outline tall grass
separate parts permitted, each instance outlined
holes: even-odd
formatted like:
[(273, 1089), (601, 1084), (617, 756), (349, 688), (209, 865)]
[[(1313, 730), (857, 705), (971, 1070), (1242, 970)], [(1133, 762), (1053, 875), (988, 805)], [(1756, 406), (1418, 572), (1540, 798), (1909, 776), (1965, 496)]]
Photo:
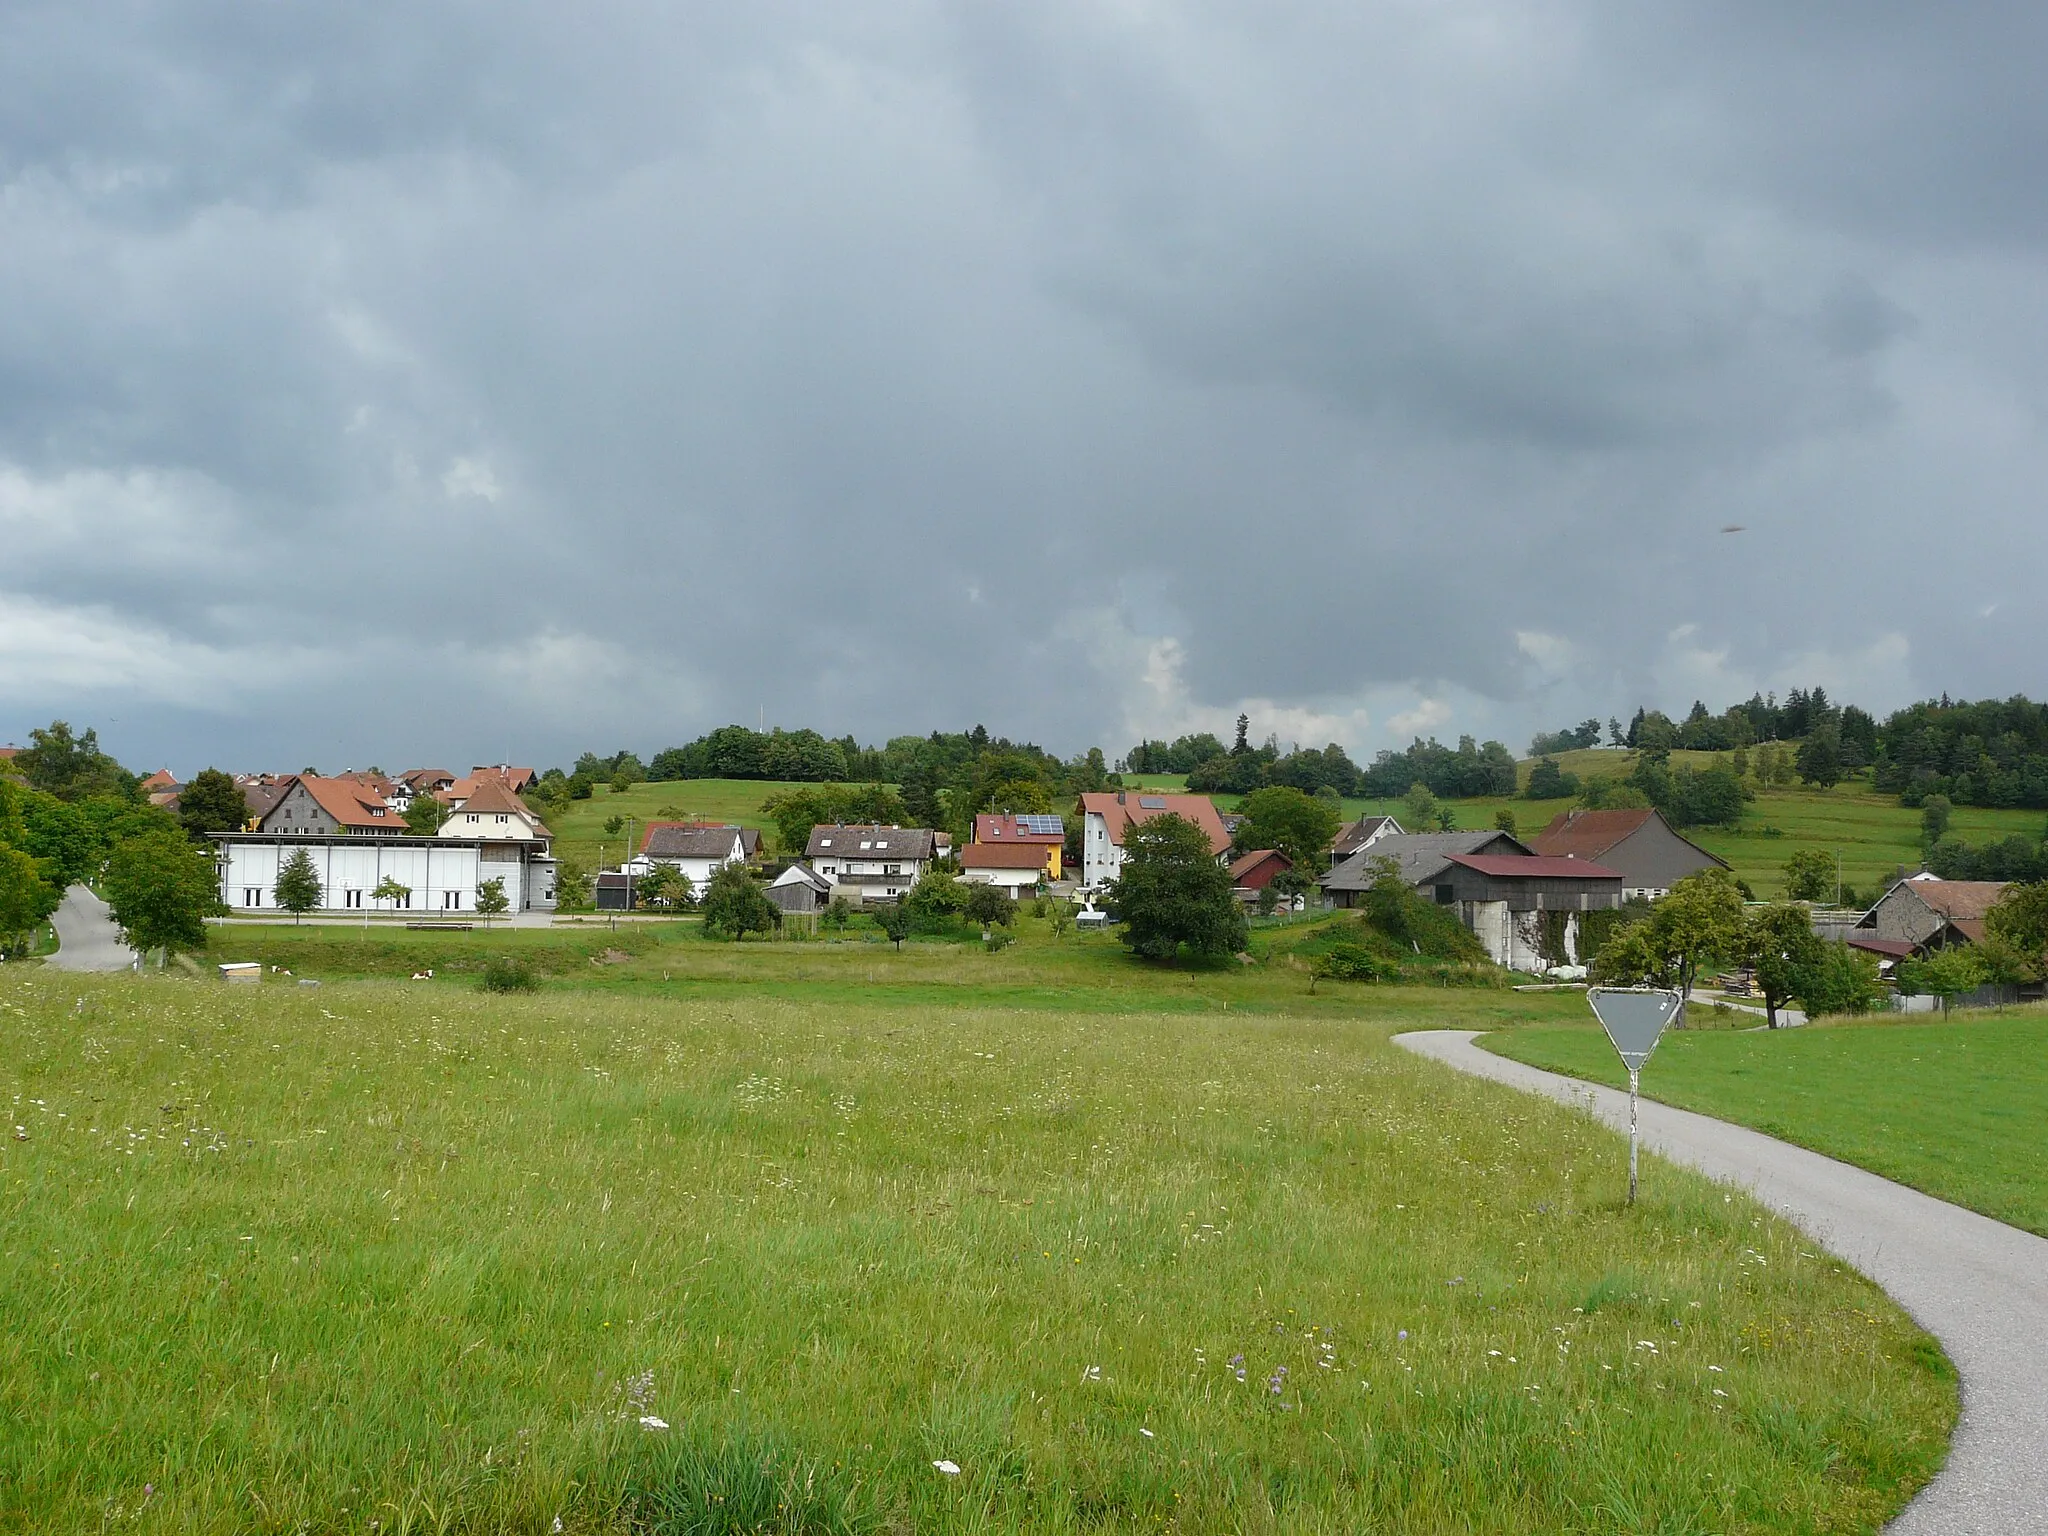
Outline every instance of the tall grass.
[(730, 1531), (745, 1530), (1872, 1531), (1939, 1462), (1955, 1399), (1937, 1352), (1880, 1294), (1743, 1198), (1653, 1162), (1642, 1205), (1625, 1208), (1615, 1139), (1580, 1116), (1436, 1068), (1387, 1047), (1384, 1027), (1340, 1017), (812, 1003), (559, 989), (533, 999), (379, 981), (244, 990), (196, 980), (0, 978), (0, 1090), (23, 1139), (0, 1139), (0, 1531)]

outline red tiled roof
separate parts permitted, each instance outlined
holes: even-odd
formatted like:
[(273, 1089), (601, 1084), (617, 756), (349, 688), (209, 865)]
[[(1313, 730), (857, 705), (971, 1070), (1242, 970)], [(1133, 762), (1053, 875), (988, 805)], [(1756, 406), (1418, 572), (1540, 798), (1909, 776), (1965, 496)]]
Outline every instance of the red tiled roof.
[(1623, 879), (1620, 872), (1600, 865), (1588, 859), (1564, 857), (1453, 854), (1445, 855), (1451, 861), (1493, 878)]
[(1111, 844), (1122, 847), (1126, 827), (1165, 814), (1178, 815), (1201, 826), (1209, 838), (1213, 852), (1219, 855), (1227, 849), (1231, 839), (1211, 799), (1200, 795), (1155, 794), (1135, 790), (1084, 793), (1081, 797), (1083, 813), (1103, 815)]
[(140, 782), (138, 788), (145, 793), (179, 788), (179, 780), (166, 768), (155, 771)]
[(1014, 842), (974, 843), (961, 852), (960, 861), (964, 869), (1042, 869), (1048, 867), (1049, 857), (1046, 843)]
[(491, 776), (478, 780), (472, 792), (461, 802), (459, 809), (462, 814), (483, 813), (517, 813), (524, 819), (531, 819), (531, 814), (501, 779)]
[(353, 779), (300, 775), (297, 780), (324, 811), (341, 826), (386, 829), (403, 825), (402, 821), (373, 790)]
[(978, 843), (986, 841), (998, 841), (1032, 843), (1047, 845), (1064, 842), (1064, 832), (1034, 833), (1018, 825), (1017, 817), (1011, 814), (979, 813), (974, 817), (973, 842)]
[(1530, 845), (1537, 854), (1548, 857), (1596, 858), (1642, 828), (1657, 812), (1648, 808), (1567, 811), (1559, 813), (1548, 826), (1531, 839)]

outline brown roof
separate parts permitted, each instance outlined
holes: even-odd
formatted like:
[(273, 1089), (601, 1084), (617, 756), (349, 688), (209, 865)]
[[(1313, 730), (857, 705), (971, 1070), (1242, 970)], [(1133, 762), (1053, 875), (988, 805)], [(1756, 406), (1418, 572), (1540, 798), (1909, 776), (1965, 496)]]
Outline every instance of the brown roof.
[(501, 778), (516, 792), (523, 790), (534, 782), (538, 775), (533, 768), (500, 764), (496, 765), (480, 765), (472, 767), (470, 777), (480, 779), (487, 776)]
[(179, 780), (166, 768), (157, 770), (140, 781), (138, 787), (142, 792), (147, 793), (163, 790), (174, 790), (180, 787)]
[(1247, 852), (1231, 863), (1229, 869), (1233, 882), (1237, 882), (1270, 859), (1279, 859), (1286, 869), (1294, 868), (1292, 860), (1278, 850), (1267, 849)]
[[(1966, 922), (1980, 922), (2003, 895), (2008, 887), (2000, 882), (1927, 880), (1907, 882), (1909, 889), (1932, 910), (1959, 926)], [(1981, 931), (1972, 937), (1981, 938)]]
[(1550, 878), (1623, 879), (1621, 873), (1584, 858), (1450, 853), (1448, 860), (1492, 878)]
[(290, 780), (276, 781), (254, 781), (241, 784), (245, 801), (253, 818), (260, 820), (270, 812), (289, 790)]
[[(1654, 820), (1662, 820), (1660, 813), (1652, 808), (1598, 810), (1574, 810), (1559, 813), (1542, 831), (1528, 840), (1532, 851), (1541, 856), (1598, 859)], [(1727, 862), (1703, 849), (1697, 851), (1726, 869)], [(1699, 848), (1666, 824), (1666, 830), (1690, 847)]]
[[(805, 857), (839, 857), (925, 860), (934, 857), (935, 837), (931, 829), (884, 826), (876, 824), (818, 824), (812, 829)], [(871, 845), (866, 848), (860, 847), (864, 841)]]
[(1851, 933), (1844, 941), (1851, 947), (1897, 959), (1912, 955), (1916, 948), (1909, 940), (1893, 940)]
[(987, 869), (1042, 869), (1048, 866), (1047, 844), (1043, 843), (1017, 842), (974, 843), (960, 853), (962, 868)]
[(1086, 792), (1080, 797), (1083, 814), (1099, 814), (1104, 817), (1110, 842), (1122, 847), (1126, 828), (1160, 815), (1173, 814), (1198, 824), (1208, 835), (1213, 852), (1220, 855), (1228, 848), (1231, 838), (1211, 799), (1200, 795), (1153, 794), (1141, 791)]
[(731, 857), (737, 845), (743, 858), (746, 852), (737, 825), (664, 821), (650, 824), (641, 852), (650, 858), (667, 859), (702, 858), (719, 859)]
[(478, 781), (469, 795), (460, 803), (459, 810), (463, 813), (515, 813), (528, 820), (533, 820), (532, 814), (502, 780), (495, 777), (487, 777)]
[(434, 768), (416, 768), (405, 772), (400, 776), (402, 781), (416, 789), (430, 783), (452, 783), (456, 776), (449, 770)]
[(1392, 824), (1392, 835), (1400, 835), (1402, 829), (1392, 816), (1362, 816), (1357, 821), (1340, 827), (1333, 846), (1334, 855), (1341, 858), (1353, 853), (1384, 826)]
[(374, 790), (354, 779), (301, 775), (296, 780), (325, 812), (342, 826), (388, 829), (403, 822)]

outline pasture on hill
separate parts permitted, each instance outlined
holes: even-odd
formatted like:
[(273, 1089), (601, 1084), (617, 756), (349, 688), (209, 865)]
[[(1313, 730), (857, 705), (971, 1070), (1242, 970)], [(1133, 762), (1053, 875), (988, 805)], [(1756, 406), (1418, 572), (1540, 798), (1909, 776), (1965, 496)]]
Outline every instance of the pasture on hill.
[[(1946, 1018), (1834, 1020), (1796, 1030), (1670, 1033), (1661, 1043), (1640, 1078), (1646, 1096), (1757, 1129), (2048, 1237), (2048, 1009), (1961, 1012)], [(1568, 1075), (1625, 1087), (1626, 1075), (1601, 1031), (1588, 1019), (1510, 1027), (1480, 1042), (1504, 1056)]]
[(940, 1005), (566, 986), (511, 1000), (442, 981), (239, 987), (172, 976), (77, 978), (20, 968), (0, 978), (0, 1087), (19, 1130), (0, 1144), (0, 1531), (970, 1531), (1873, 1532), (1940, 1463), (1957, 1405), (1940, 1351), (1876, 1290), (1747, 1199), (1654, 1160), (1630, 1209), (1619, 1140), (1578, 1113), (1450, 1072), (1389, 1046), (1389, 1032), (1420, 1022), (1485, 1024), (1512, 993), (1356, 994), (1350, 1013), (1047, 1009), (993, 990)]
[(632, 816), (634, 849), (643, 841), (649, 820), (702, 820), (764, 829), (772, 835), (772, 826), (759, 808), (771, 795), (805, 786), (769, 780), (694, 779), (638, 783), (619, 793), (606, 784), (597, 785), (591, 799), (569, 802), (565, 809), (548, 817), (555, 857), (579, 862), (586, 870), (615, 866), (625, 855), (625, 830), (609, 834), (603, 824), (612, 816)]

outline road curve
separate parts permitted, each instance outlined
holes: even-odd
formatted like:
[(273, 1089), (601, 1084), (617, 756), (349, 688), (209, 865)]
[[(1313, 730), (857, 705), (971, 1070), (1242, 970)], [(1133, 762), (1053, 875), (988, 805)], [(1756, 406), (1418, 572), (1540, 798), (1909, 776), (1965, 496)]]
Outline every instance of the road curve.
[(43, 961), (46, 969), (75, 972), (107, 972), (125, 970), (135, 963), (136, 953), (124, 941), (106, 903), (84, 885), (70, 886), (52, 919), (59, 940), (59, 952)]
[[(1961, 1375), (1961, 1415), (1946, 1466), (1887, 1530), (1905, 1536), (2005, 1536), (2048, 1531), (2048, 1241), (1813, 1152), (1700, 1115), (1644, 1100), (1640, 1118), (1644, 1147), (1719, 1179), (1737, 1183), (1878, 1283), (1943, 1345)], [(1617, 1129), (1627, 1130), (1626, 1093), (1544, 1072), (1478, 1048), (1474, 1031), (1433, 1031), (1395, 1036), (1397, 1045), (1461, 1070), (1586, 1109)]]

